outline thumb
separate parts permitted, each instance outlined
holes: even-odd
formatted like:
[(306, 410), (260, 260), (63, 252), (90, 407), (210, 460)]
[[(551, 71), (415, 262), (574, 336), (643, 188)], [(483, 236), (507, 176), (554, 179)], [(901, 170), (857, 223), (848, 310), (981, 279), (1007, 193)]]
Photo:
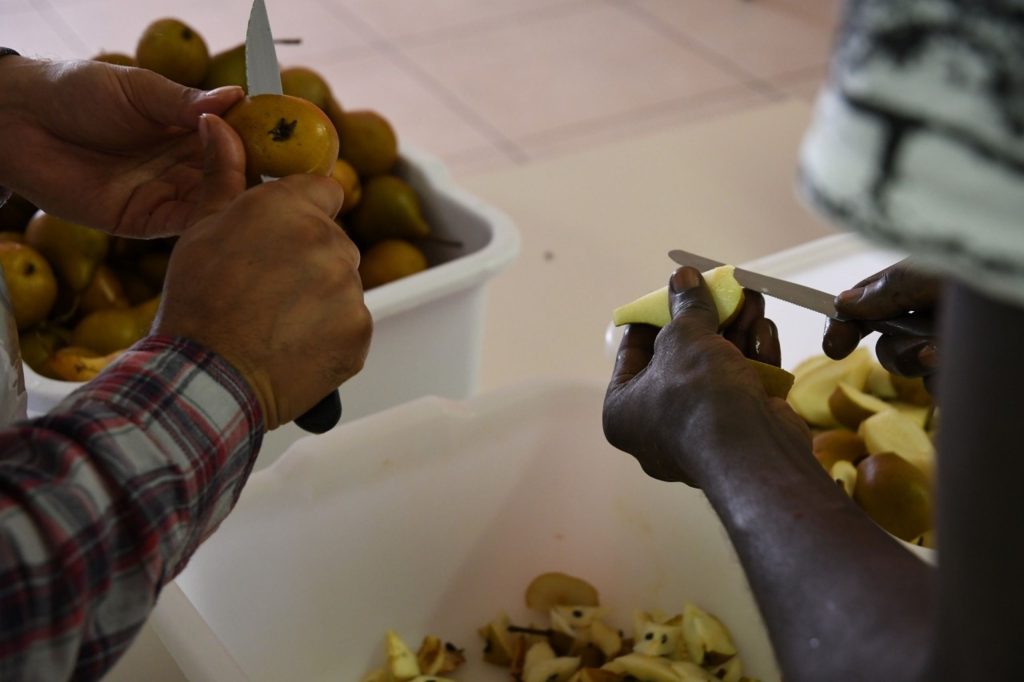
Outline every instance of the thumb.
[(717, 333), (719, 318), (717, 308), (710, 291), (699, 271), (691, 267), (681, 267), (674, 272), (669, 281), (669, 303), (673, 322), (683, 319), (698, 329)]
[(203, 147), (204, 161), (202, 188), (196, 220), (222, 210), (246, 189), (245, 165), (246, 161), (243, 143), (234, 130), (224, 120), (213, 114), (203, 114), (199, 120), (199, 132)]
[(199, 116), (205, 113), (221, 115), (245, 96), (244, 90), (237, 86), (226, 86), (209, 91), (182, 86), (154, 72), (144, 69), (132, 69), (125, 72), (125, 89), (133, 105), (146, 117), (159, 125), (189, 129), (196, 129)]

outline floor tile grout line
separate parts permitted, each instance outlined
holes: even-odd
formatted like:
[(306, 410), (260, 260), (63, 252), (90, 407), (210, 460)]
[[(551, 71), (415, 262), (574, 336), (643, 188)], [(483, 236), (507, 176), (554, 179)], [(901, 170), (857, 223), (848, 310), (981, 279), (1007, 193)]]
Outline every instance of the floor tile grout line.
[(637, 115), (642, 117), (639, 122), (649, 121), (661, 115), (677, 111), (682, 115), (689, 109), (747, 95), (764, 98), (764, 101), (773, 101), (772, 95), (755, 90), (744, 84), (739, 84), (715, 89), (701, 93), (681, 96), (641, 106), (637, 108), (571, 124), (565, 124), (523, 136), (521, 142), (528, 145), (543, 144), (557, 137), (573, 130), (578, 130), (585, 134), (598, 131), (603, 126), (617, 124)]
[(636, 4), (635, 0), (604, 0), (613, 7), (619, 7), (630, 13), (634, 17), (643, 21), (650, 27), (679, 45), (688, 48), (715, 66), (722, 69), (739, 78), (751, 87), (769, 95), (776, 95), (780, 94), (769, 82), (749, 72), (741, 66), (707, 45), (670, 25), (648, 11)]
[(58, 10), (47, 0), (35, 0), (33, 7), (41, 18), (47, 22), (61, 37), (67, 47), (79, 51), (84, 59), (89, 54), (89, 46), (85, 41), (64, 18)]
[(434, 78), (377, 31), (355, 12), (346, 7), (327, 4), (330, 11), (338, 11), (345, 15), (347, 20), (358, 25), (376, 39), (369, 41), (381, 54), (389, 58), (405, 71), (426, 86), (428, 90), (448, 106), (469, 125), (515, 163), (520, 164), (528, 160), (526, 153), (484, 118), (461, 100), (457, 95)]

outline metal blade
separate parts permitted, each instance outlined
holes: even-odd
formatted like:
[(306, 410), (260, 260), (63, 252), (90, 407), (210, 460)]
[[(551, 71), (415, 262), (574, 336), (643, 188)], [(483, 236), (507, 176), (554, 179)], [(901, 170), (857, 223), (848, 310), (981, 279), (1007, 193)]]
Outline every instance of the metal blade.
[(264, 0), (253, 0), (246, 35), (246, 67), (249, 95), (274, 94), (283, 94), (278, 60)]
[[(744, 287), (774, 298), (786, 301), (833, 318), (838, 317), (834, 302), (834, 295), (799, 284), (742, 269), (736, 268), (734, 274), (737, 281)], [(702, 272), (725, 264), (720, 262), (681, 250), (669, 251), (669, 257), (679, 264), (694, 267)]]

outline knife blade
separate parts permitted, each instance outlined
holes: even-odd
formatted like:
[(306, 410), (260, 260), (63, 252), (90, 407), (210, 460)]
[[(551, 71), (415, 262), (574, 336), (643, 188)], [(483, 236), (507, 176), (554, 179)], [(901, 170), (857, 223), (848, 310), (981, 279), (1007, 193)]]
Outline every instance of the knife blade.
[[(835, 309), (835, 298), (833, 294), (810, 287), (737, 267), (734, 272), (735, 278), (744, 288), (759, 292), (764, 295), (788, 302), (838, 320), (847, 320)], [(928, 337), (935, 335), (935, 328), (932, 314), (912, 312), (901, 316), (884, 320), (858, 320), (856, 321), (879, 333)], [(678, 264), (693, 267), (703, 272), (725, 264), (697, 254), (677, 249), (669, 252), (669, 257)]]
[[(245, 46), (248, 92), (250, 96), (269, 94), (282, 95), (283, 91), (275, 45), (264, 0), (253, 0), (247, 27)], [(295, 423), (299, 428), (314, 434), (324, 433), (334, 427), (340, 421), (342, 410), (339, 391), (336, 390), (326, 396), (310, 409), (295, 419)]]
[(264, 0), (253, 0), (247, 27), (245, 46), (247, 83), (250, 95), (273, 94), (283, 94), (279, 65), (267, 11)]

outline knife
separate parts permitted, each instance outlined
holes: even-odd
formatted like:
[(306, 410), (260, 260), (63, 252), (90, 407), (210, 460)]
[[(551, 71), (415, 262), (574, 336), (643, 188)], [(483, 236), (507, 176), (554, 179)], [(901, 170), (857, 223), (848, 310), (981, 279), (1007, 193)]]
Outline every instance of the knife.
[[(283, 94), (280, 72), (274, 41), (264, 0), (253, 0), (248, 23), (245, 44), (247, 82), (250, 96), (265, 94)], [(341, 417), (342, 409), (339, 392), (335, 390), (321, 400), (309, 410), (295, 419), (295, 424), (305, 431), (316, 434), (323, 433), (336, 426)]]
[[(777, 299), (782, 300), (819, 313), (836, 320), (847, 320), (835, 309), (835, 295), (796, 283), (772, 277), (740, 268), (735, 268), (734, 277), (743, 287)], [(901, 316), (884, 320), (855, 320), (872, 330), (884, 334), (927, 337), (934, 336), (935, 331), (933, 316), (929, 313), (912, 312)], [(696, 254), (680, 250), (673, 250), (667, 255), (678, 264), (693, 267), (703, 272), (725, 264)]]

